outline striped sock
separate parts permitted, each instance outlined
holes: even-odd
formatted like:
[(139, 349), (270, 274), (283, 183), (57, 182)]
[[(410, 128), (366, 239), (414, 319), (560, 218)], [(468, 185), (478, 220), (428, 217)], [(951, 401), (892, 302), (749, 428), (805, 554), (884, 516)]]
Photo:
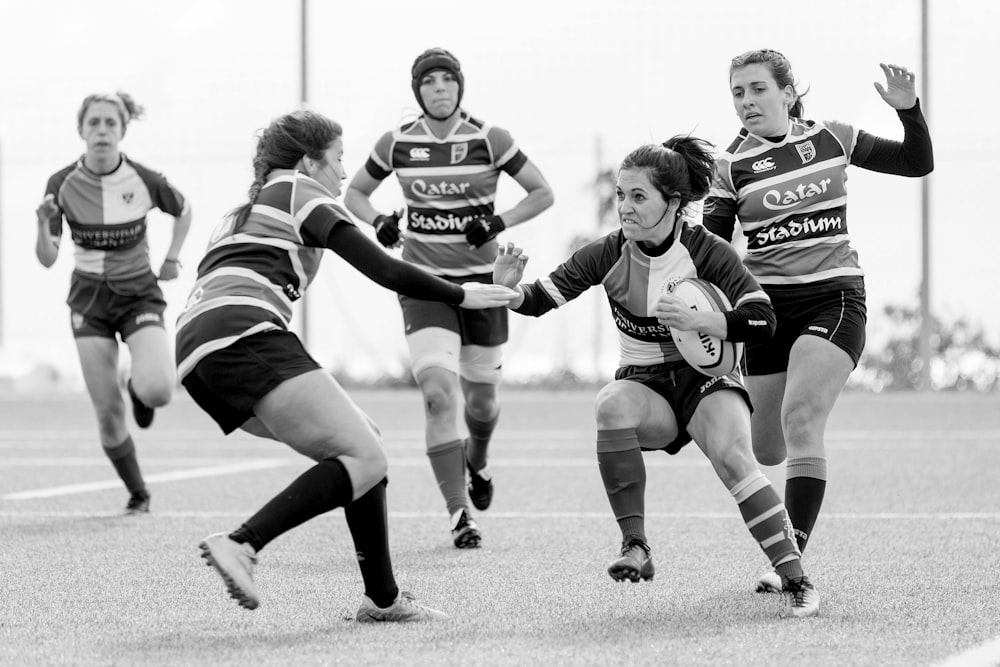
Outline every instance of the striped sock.
[(146, 486), (139, 467), (135, 447), (131, 436), (127, 436), (125, 440), (116, 447), (104, 449), (105, 455), (109, 458), (117, 473), (130, 493), (146, 492)]
[(623, 534), (623, 542), (638, 541), (647, 544), (644, 526), (644, 498), (646, 475), (643, 459), (636, 433), (634, 428), (599, 430), (597, 434), (597, 455), (600, 472), (612, 510)]
[(428, 447), (427, 455), (440, 490), (445, 500), (449, 516), (462, 509), (467, 509), (465, 493), (465, 464), (462, 439)]
[(793, 537), (791, 525), (784, 507), (777, 493), (762, 472), (756, 470), (731, 488), (730, 492), (738, 504), (742, 516), (751, 534), (760, 545), (772, 565), (785, 578), (801, 576), (800, 552)]
[(796, 540), (800, 551), (804, 551), (820, 512), (825, 493), (827, 474), (827, 461), (825, 457), (788, 458), (786, 469), (785, 502), (789, 516), (795, 529)]
[(464, 415), (469, 434), (466, 446), (466, 458), (471, 469), (478, 472), (487, 465), (487, 457), (490, 441), (499, 419), (499, 412), (491, 419), (487, 421), (481, 421), (472, 416), (466, 408)]

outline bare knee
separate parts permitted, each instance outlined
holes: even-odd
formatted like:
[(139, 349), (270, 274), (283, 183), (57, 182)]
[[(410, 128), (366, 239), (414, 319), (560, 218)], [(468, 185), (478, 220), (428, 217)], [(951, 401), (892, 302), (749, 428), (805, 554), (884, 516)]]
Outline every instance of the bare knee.
[(782, 426), (786, 442), (793, 448), (808, 448), (822, 442), (822, 433), (825, 423), (825, 417), (821, 409), (809, 401), (799, 399), (786, 402), (782, 415)]
[(443, 418), (455, 414), (457, 398), (455, 387), (449, 383), (433, 380), (420, 384), (424, 401), (425, 413), (430, 418)]
[(710, 448), (712, 465), (720, 479), (730, 488), (744, 479), (757, 468), (751, 450), (749, 438), (742, 434), (726, 438), (723, 442)]
[(611, 429), (637, 427), (639, 423), (639, 414), (634, 400), (619, 388), (612, 384), (601, 389), (595, 400), (595, 421), (598, 429)]
[(472, 390), (468, 392), (465, 397), (466, 401), (465, 406), (467, 411), (472, 418), (482, 422), (486, 422), (491, 420), (496, 417), (499, 410), (499, 402), (495, 391)]
[(167, 405), (172, 399), (174, 387), (172, 380), (162, 379), (160, 380), (148, 381), (144, 383), (133, 381), (133, 389), (145, 405), (155, 408), (161, 407)]

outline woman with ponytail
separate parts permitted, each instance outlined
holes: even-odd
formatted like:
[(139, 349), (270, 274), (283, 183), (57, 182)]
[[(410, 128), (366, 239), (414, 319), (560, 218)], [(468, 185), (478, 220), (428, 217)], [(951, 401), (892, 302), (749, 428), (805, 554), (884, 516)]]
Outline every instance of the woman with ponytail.
[[(847, 165), (907, 177), (925, 176), (934, 168), (931, 138), (916, 95), (915, 75), (902, 66), (881, 64), (886, 84), (873, 84), (883, 101), (895, 111), (903, 127), (903, 142), (881, 138), (842, 122), (803, 120), (802, 104), (788, 59), (776, 50), (764, 49), (739, 54), (730, 62), (729, 81), (733, 104), (744, 128), (719, 157), (716, 179), (706, 205), (704, 227), (728, 241), (732, 240), (737, 220), (748, 242), (744, 263), (772, 300), (778, 322), (773, 339), (748, 342), (744, 360), (746, 384), (756, 409), (752, 419), (753, 448), (759, 464), (773, 466), (787, 460), (784, 498), (801, 552), (805, 550), (820, 512), (827, 483), (827, 461), (824, 440), (825, 425), (839, 395), (860, 358), (865, 345), (867, 312), (864, 274), (849, 235), (847, 212)], [(768, 571), (757, 581), (757, 592), (780, 592), (781, 583), (774, 571)]]
[[(683, 331), (699, 331), (729, 341), (765, 340), (773, 332), (774, 314), (768, 298), (729, 245), (689, 221), (693, 206), (707, 195), (715, 168), (710, 144), (690, 136), (676, 136), (660, 145), (644, 145), (629, 153), (619, 169), (616, 187), (620, 228), (580, 249), (548, 276), (529, 284), (520, 284), (527, 258), (514, 244), (501, 245), (494, 269), (494, 282), (518, 290), (508, 307), (521, 314), (538, 316), (567, 303), (594, 285), (604, 286), (620, 337), (620, 361), (614, 380), (599, 391), (595, 405), (597, 461), (608, 498), (622, 534), (621, 554), (608, 567), (609, 576), (618, 581), (652, 580), (654, 569), (644, 523), (645, 468), (642, 451), (661, 450), (673, 455), (694, 439), (734, 498), (751, 533), (789, 587), (807, 593), (787, 597), (782, 616), (806, 617), (818, 614), (819, 597), (802, 570), (800, 559), (781, 500), (755, 463), (750, 446), (750, 403), (738, 372), (720, 378), (703, 375), (683, 359), (671, 337), (670, 326)], [(668, 281), (696, 277), (716, 284), (736, 307), (727, 313), (691, 311), (679, 298), (660, 289)]]
[[(140, 429), (151, 426), (155, 409), (169, 403), (177, 380), (163, 319), (166, 303), (158, 282), (177, 279), (180, 267), (179, 255), (191, 223), (191, 209), (184, 197), (159, 173), (130, 159), (118, 148), (130, 122), (142, 118), (143, 108), (125, 92), (92, 94), (85, 98), (77, 113), (78, 133), (87, 145), (84, 156), (51, 176), (42, 202), (37, 209), (36, 257), (44, 267), (51, 267), (57, 259), (65, 220), (75, 247), (74, 266), (67, 304), (85, 383), (96, 414), (102, 447), (128, 490), (126, 513), (138, 516), (149, 512), (150, 496), (139, 467), (135, 446), (126, 422), (124, 399), (118, 376), (119, 338), (128, 346), (131, 359), (130, 377), (127, 383), (134, 418)], [(174, 218), (172, 238), (157, 273), (153, 272), (147, 235), (147, 213), (155, 208)]]
[(355, 226), (347, 212), (336, 202), (344, 180), (342, 127), (320, 114), (302, 110), (278, 118), (261, 134), (253, 163), (254, 177), (246, 203), (232, 211), (214, 232), (186, 306), (178, 321), (177, 354), (179, 375), (190, 395), (228, 434), (238, 429), (284, 443), (316, 463), (235, 530), (211, 535), (200, 544), (204, 559), (220, 574), (231, 597), (250, 610), (260, 603), (253, 573), (258, 554), (271, 540), (314, 517), (342, 506), (355, 546), (365, 588), (356, 617), (359, 622), (435, 620), (446, 615), (417, 602), (411, 594), (397, 588), (389, 555), (386, 505), (387, 463), (378, 428), (304, 348), (299, 338), (289, 330), (293, 302), (299, 299), (315, 276), (325, 249), (330, 249), (378, 284), (402, 294), (473, 309), (503, 307), (514, 295), (507, 287), (474, 283), (458, 286), (389, 256)]

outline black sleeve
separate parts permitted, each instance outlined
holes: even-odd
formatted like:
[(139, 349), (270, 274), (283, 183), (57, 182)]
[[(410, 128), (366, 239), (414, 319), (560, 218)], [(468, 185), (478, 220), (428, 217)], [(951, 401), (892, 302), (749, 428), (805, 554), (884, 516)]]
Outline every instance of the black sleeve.
[(538, 317), (557, 307), (555, 302), (550, 298), (539, 280), (534, 283), (520, 285), (524, 298), (522, 304), (518, 307), (512, 310), (519, 314)]
[(724, 314), (727, 324), (727, 340), (735, 342), (764, 342), (773, 336), (776, 326), (776, 315), (770, 303), (759, 300), (754, 300)]
[(336, 225), (330, 232), (325, 246), (332, 250), (369, 278), (378, 284), (405, 296), (424, 300), (444, 302), (453, 305), (459, 305), (464, 299), (464, 290), (458, 285), (432, 275), (408, 263), (390, 256), (353, 224), (346, 223)]
[(932, 144), (928, 128), (918, 102), (909, 110), (896, 110), (904, 129), (904, 137), (902, 142), (887, 139), (861, 131), (851, 158), (851, 163), (865, 169), (877, 172), (910, 177), (917, 177), (929, 174), (934, 168)]

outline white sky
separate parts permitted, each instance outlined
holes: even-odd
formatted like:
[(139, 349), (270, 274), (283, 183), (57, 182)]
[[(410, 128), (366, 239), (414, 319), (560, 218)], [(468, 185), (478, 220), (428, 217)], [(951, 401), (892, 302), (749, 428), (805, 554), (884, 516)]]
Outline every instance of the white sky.
[[(901, 138), (900, 123), (872, 88), (884, 61), (916, 69), (935, 144), (936, 170), (932, 177), (932, 299), (936, 312), (948, 320), (962, 317), (1000, 332), (997, 215), (985, 196), (1000, 174), (1000, 129), (990, 118), (998, 100), (997, 87), (983, 75), (995, 68), (995, 37), (1000, 29), (1000, 4), (992, 0), (931, 0), (930, 72), (920, 72), (920, 1), (912, 0), (674, 2), (666, 0), (508, 0), (492, 3), (440, 0), (423, 5), (393, 1), (340, 2), (310, 0), (308, 103), (344, 125), (347, 172), (360, 169), (377, 136), (417, 110), (408, 73), (414, 57), (428, 46), (442, 46), (457, 54), (466, 76), (465, 109), (510, 131), (554, 186), (556, 205), (538, 218), (504, 234), (531, 255), (527, 279), (543, 276), (567, 256), (570, 238), (595, 230), (593, 180), (598, 165), (612, 167), (633, 147), (687, 131), (725, 146), (740, 128), (728, 95), (728, 62), (733, 55), (754, 48), (776, 48), (791, 58), (809, 118), (842, 120), (882, 136)], [(35, 210), (49, 175), (77, 158), (84, 148), (74, 125), (78, 105), (91, 92), (125, 89), (146, 107), (147, 119), (131, 124), (121, 148), (133, 158), (164, 173), (191, 200), (195, 215), (180, 280), (165, 285), (171, 323), (182, 306), (209, 233), (223, 213), (245, 200), (256, 131), (299, 104), (299, 0), (31, 0), (0, 0), (0, 304), (3, 358), (26, 364), (48, 361), (67, 372), (77, 371), (65, 300), (72, 263), (69, 241), (53, 269), (41, 268), (34, 256)], [(849, 227), (868, 277), (871, 340), (888, 335), (880, 314), (886, 304), (917, 305), (920, 262), (920, 183), (850, 168)], [(330, 254), (309, 299), (309, 344), (322, 364), (358, 373), (402, 370), (407, 355), (395, 298)], [(506, 366), (516, 377), (547, 372), (555, 364), (608, 375), (616, 360), (614, 334), (603, 298), (597, 291), (538, 321), (513, 316)], [(166, 249), (170, 218), (152, 213), (152, 255), (157, 263)], [(403, 201), (393, 178), (374, 197), (386, 211)], [(522, 194), (506, 177), (500, 190), (500, 209)]]

